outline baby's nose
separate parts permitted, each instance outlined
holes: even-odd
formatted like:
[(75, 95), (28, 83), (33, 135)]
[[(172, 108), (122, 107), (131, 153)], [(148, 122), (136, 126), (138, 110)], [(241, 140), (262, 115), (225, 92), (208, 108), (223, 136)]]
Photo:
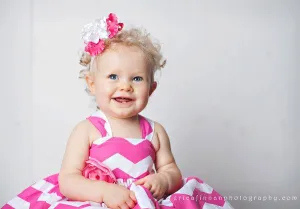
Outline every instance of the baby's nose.
[(133, 89), (130, 83), (128, 82), (122, 82), (120, 86), (120, 90), (123, 91), (129, 92), (133, 91)]

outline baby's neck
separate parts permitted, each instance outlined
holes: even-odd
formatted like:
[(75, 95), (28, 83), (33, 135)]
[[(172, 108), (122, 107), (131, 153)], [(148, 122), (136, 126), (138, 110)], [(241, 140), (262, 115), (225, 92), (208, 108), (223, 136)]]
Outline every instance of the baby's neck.
[(113, 136), (120, 136), (126, 138), (141, 138), (141, 132), (139, 120), (139, 116), (138, 115), (128, 118), (118, 118), (107, 116), (107, 118), (111, 127), (112, 132)]
[(118, 118), (107, 115), (108, 116), (106, 116), (110, 123), (118, 124), (128, 126), (126, 125), (131, 125), (139, 123), (139, 116), (137, 115), (127, 118)]

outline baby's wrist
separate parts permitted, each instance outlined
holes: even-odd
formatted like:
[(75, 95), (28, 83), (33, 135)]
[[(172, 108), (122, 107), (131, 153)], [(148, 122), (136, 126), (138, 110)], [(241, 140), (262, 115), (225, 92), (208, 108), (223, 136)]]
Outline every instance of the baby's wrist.
[(167, 186), (168, 190), (169, 189), (169, 185), (168, 174), (162, 172), (157, 174), (161, 174), (160, 175)]
[(105, 194), (107, 193), (106, 191), (110, 190), (111, 186), (111, 184), (103, 181), (97, 181), (98, 185), (98, 192), (99, 202), (103, 202), (103, 201), (105, 198)]

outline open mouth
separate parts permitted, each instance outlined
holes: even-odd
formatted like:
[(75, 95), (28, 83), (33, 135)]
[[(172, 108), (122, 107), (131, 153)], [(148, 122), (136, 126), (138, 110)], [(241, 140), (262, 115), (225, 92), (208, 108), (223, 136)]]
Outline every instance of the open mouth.
[(133, 101), (133, 99), (125, 97), (117, 97), (113, 98), (114, 100), (120, 103), (127, 103)]

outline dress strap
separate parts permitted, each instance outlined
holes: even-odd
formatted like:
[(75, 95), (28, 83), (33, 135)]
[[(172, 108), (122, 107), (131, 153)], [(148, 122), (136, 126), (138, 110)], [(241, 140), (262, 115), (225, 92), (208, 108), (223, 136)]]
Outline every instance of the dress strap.
[(98, 110), (95, 112), (90, 116), (86, 119), (88, 120), (94, 125), (97, 130), (101, 133), (102, 137), (110, 136), (112, 135), (110, 126), (106, 117), (102, 111)]
[(91, 116), (86, 119), (89, 120), (101, 134), (102, 137), (105, 137), (107, 134), (107, 132), (105, 128), (104, 127), (106, 121), (101, 118), (93, 116)]
[(154, 121), (151, 120), (145, 117), (140, 115), (140, 125), (142, 133), (142, 138), (145, 139), (152, 141), (152, 140), (154, 133)]

